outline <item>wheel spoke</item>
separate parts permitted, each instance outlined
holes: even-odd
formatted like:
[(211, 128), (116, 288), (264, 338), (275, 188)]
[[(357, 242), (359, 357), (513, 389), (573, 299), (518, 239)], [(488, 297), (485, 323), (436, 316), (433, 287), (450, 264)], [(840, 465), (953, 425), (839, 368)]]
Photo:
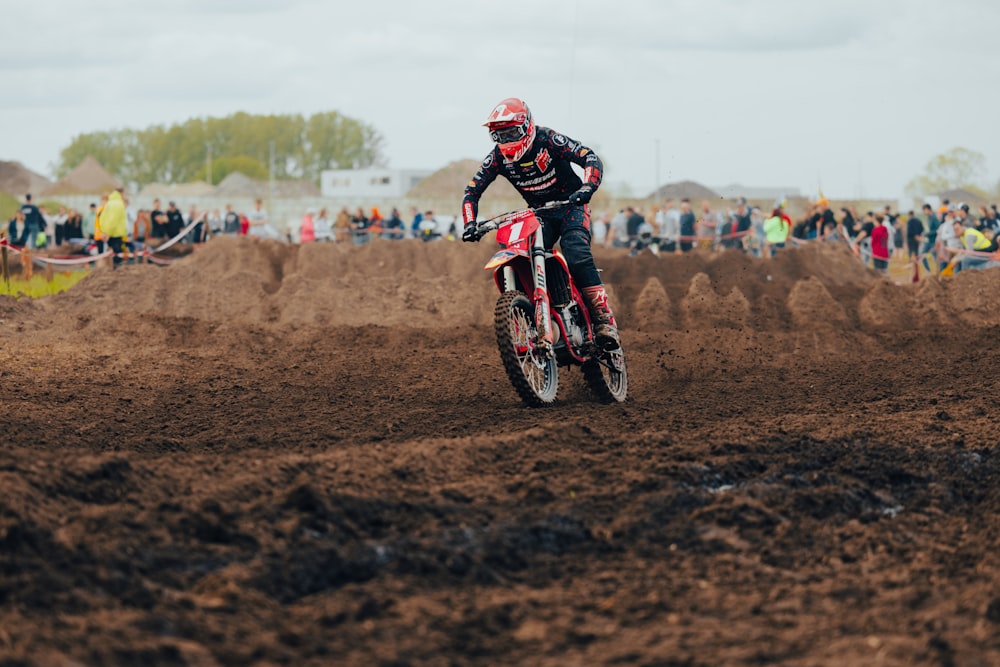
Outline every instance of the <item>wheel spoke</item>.
[(584, 377), (597, 397), (604, 402), (620, 402), (625, 400), (628, 388), (626, 364), (623, 350), (620, 348), (603, 353), (587, 362), (584, 366)]
[(523, 294), (508, 293), (501, 297), (497, 307), (497, 329), (502, 358), (509, 376), (522, 399), (530, 405), (548, 404), (555, 400), (558, 386), (557, 367), (554, 358), (543, 353), (537, 343), (533, 305)]
[(537, 354), (537, 347), (532, 339), (533, 327), (528, 320), (527, 315), (523, 310), (517, 310), (513, 319), (516, 334), (515, 338), (516, 342), (515, 351), (518, 357), (519, 364), (526, 379), (531, 387), (537, 394), (544, 391), (546, 380), (544, 363), (539, 360)]

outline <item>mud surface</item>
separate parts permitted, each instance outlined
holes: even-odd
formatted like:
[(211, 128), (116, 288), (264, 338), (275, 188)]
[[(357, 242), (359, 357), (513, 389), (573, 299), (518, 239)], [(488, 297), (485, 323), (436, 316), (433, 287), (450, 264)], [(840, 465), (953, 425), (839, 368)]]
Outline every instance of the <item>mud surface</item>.
[(459, 244), (381, 243), (359, 249), (321, 244), (301, 248), (223, 238), (168, 268), (141, 266), (95, 273), (68, 294), (32, 303), (0, 299), (0, 665), (718, 665), (992, 665), (1000, 663), (1000, 470), (996, 422), (1000, 272), (987, 270), (905, 287), (878, 280), (839, 248), (807, 247), (765, 264), (736, 254), (660, 258), (600, 253), (628, 355), (631, 399), (613, 407), (592, 402), (575, 368), (565, 374), (556, 408), (522, 408), (502, 371), (490, 320), (496, 295), (482, 266), (492, 249)]

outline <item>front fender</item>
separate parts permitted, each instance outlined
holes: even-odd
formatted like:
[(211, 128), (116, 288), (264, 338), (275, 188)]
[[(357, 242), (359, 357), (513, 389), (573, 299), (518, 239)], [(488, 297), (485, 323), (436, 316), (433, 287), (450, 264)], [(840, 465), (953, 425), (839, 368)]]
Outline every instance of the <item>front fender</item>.
[(505, 248), (497, 252), (484, 267), (485, 271), (495, 269), (511, 262), (518, 257), (522, 257), (530, 259), (530, 254), (522, 250)]
[(484, 268), (494, 271), (494, 280), (500, 293), (505, 291), (503, 277), (503, 268), (508, 265), (513, 269), (521, 290), (525, 293), (530, 295), (531, 291), (528, 286), (533, 285), (533, 269), (529, 253), (523, 250), (511, 249), (504, 249), (497, 252)]

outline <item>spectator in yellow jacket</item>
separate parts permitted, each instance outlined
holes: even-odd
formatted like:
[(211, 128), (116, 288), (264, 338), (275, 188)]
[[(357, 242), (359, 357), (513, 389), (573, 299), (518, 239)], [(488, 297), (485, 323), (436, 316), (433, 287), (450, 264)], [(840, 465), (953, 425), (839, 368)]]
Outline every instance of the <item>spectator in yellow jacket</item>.
[(125, 252), (127, 235), (127, 217), (124, 202), (120, 191), (114, 190), (108, 196), (108, 200), (100, 215), (100, 225), (102, 234), (107, 237), (107, 243), (114, 252), (114, 267), (120, 265), (122, 261), (121, 255)]

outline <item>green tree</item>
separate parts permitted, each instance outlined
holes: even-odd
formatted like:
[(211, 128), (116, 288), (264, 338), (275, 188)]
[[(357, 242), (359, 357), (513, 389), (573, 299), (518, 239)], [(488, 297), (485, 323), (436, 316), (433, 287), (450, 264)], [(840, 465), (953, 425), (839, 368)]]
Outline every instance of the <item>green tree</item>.
[(101, 131), (75, 136), (69, 145), (60, 152), (60, 161), (56, 166), (54, 170), (57, 177), (62, 178), (88, 156), (92, 156), (106, 168), (111, 170), (110, 165), (116, 165), (115, 172), (119, 166), (126, 166), (125, 147), (132, 144), (128, 135), (133, 131), (127, 130), (115, 130), (111, 131)]
[[(311, 116), (306, 122), (301, 163), (305, 177), (318, 182), (320, 172), (327, 169), (346, 169), (372, 166), (381, 163), (382, 138), (371, 128), (357, 123), (335, 112), (326, 112)], [(347, 150), (338, 150), (339, 146)]]
[(982, 193), (981, 182), (986, 173), (986, 157), (977, 151), (961, 147), (957, 147), (933, 157), (926, 165), (922, 174), (916, 176), (906, 185), (906, 194), (917, 197), (934, 194), (948, 189), (963, 188)]
[[(275, 115), (256, 115), (239, 112), (223, 118), (195, 118), (169, 126), (157, 125), (141, 130), (129, 129), (102, 131), (78, 135), (61, 152), (55, 172), (61, 177), (90, 154), (121, 181), (133, 184), (185, 182), (205, 177), (206, 160), (211, 150), (213, 167), (213, 180), (227, 168), (231, 171), (253, 171), (252, 176), (260, 177), (259, 166), (270, 164), (272, 144), (274, 175), (277, 179), (306, 178), (317, 182), (322, 169), (371, 166), (382, 163), (382, 137), (375, 129), (358, 120), (333, 112), (318, 113), (307, 118), (297, 114)], [(239, 163), (243, 168), (228, 166), (238, 158), (246, 158)]]

